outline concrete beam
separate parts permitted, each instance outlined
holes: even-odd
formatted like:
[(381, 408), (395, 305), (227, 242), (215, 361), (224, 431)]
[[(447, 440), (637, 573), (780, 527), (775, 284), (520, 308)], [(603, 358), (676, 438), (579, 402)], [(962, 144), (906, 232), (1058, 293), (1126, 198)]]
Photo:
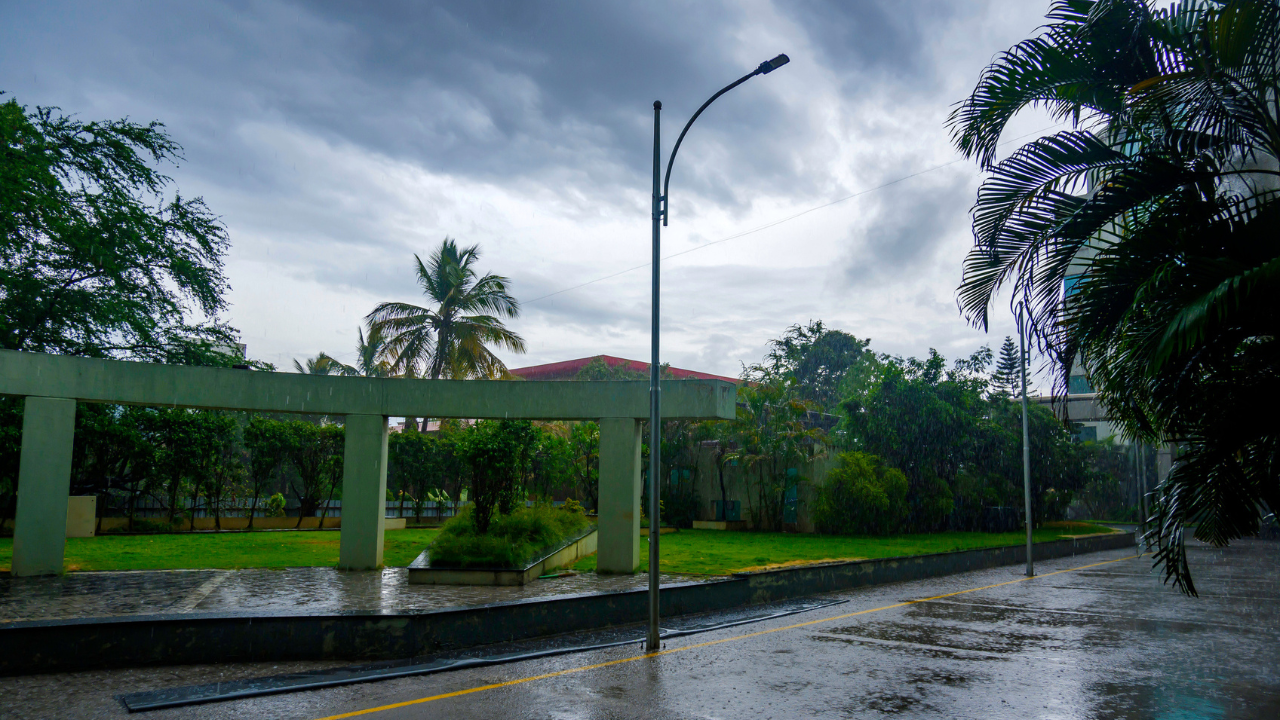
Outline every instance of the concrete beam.
[(11, 571), (13, 576), (57, 575), (62, 573), (64, 556), (76, 407), (75, 400), (47, 397), (27, 397), (24, 404), (23, 427)]
[[(584, 420), (608, 417), (647, 418), (649, 410), (648, 382), (462, 381), (353, 378), (141, 363), (0, 350), (0, 395), (59, 397), (82, 401), (135, 405), (338, 415), (368, 415), (479, 419), (486, 418)], [(663, 418), (678, 419), (732, 419), (735, 414), (736, 386), (720, 380), (663, 381)]]
[(632, 418), (603, 418), (598, 421), (600, 428), (599, 469), (597, 572), (627, 574), (636, 572), (640, 563), (640, 503), (642, 486), (641, 465), (641, 438), (640, 423)]
[(384, 416), (361, 415), (347, 415), (345, 421), (342, 530), (338, 568), (350, 570), (379, 569), (383, 563), (383, 546), (386, 505), (386, 480), (388, 441), (387, 420)]

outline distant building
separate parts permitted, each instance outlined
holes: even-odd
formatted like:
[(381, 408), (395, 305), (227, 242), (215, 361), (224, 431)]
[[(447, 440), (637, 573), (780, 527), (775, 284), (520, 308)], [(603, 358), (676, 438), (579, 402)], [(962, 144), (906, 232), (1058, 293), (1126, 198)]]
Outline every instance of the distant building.
[[(589, 357), (547, 364), (510, 369), (509, 374), (527, 380), (574, 380), (579, 372), (598, 359), (612, 370), (623, 370), (648, 376), (650, 363), (605, 355)], [(672, 367), (668, 367), (671, 376), (677, 379), (689, 379), (722, 380), (734, 383), (740, 382), (737, 378)]]

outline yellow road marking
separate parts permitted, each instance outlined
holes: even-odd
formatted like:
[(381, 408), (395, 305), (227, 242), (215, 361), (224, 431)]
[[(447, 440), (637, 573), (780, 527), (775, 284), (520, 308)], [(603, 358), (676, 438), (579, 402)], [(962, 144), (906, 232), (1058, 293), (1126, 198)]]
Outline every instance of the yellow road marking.
[(317, 720), (340, 720), (490, 690), (622, 664), (708, 646), (716, 645), (853, 617), (998, 587), (1059, 574), (1078, 571), (1135, 558), (1127, 556), (1120, 558), (1052, 572), (934, 596), (804, 622), (650, 653), (606, 662), (548, 673), (421, 698), (325, 717)]

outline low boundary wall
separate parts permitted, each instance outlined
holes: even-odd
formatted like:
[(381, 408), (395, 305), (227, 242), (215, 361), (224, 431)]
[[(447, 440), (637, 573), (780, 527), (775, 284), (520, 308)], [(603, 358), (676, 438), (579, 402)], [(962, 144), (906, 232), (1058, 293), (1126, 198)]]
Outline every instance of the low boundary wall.
[[(643, 622), (647, 616), (647, 592), (641, 591), (583, 595), (420, 613), (386, 614), (354, 612), (318, 615), (213, 613), (0, 623), (0, 674), (8, 675), (145, 665), (233, 662), (268, 662), (329, 659), (364, 660), (403, 658), (502, 642)], [(1025, 545), (895, 558), (859, 561), (737, 575), (720, 582), (679, 584), (665, 587), (661, 594), (662, 613), (666, 616), (713, 611), (859, 587), (915, 580), (1025, 562)], [(1046, 560), (1134, 546), (1134, 533), (1104, 535), (1036, 544), (1035, 559)]]

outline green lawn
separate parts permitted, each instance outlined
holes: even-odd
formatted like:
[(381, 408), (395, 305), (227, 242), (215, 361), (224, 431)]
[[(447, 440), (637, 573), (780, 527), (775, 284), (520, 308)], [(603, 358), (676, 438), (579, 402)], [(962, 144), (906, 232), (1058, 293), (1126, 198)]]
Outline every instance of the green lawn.
[[(661, 536), (662, 571), (674, 573), (719, 575), (771, 566), (812, 563), (827, 560), (882, 558), (1021, 544), (1025, 542), (1025, 531), (1006, 533), (957, 532), (890, 536), (834, 536), (810, 534), (735, 532), (708, 530), (683, 530)], [(1109, 532), (1109, 528), (1081, 523), (1050, 523), (1033, 534), (1036, 542), (1059, 539), (1065, 536)], [(575, 564), (573, 569), (583, 572), (596, 570), (596, 556), (591, 555)], [(642, 572), (648, 571), (647, 555), (642, 544)]]
[[(92, 538), (69, 538), (66, 545), (65, 566), (67, 570), (116, 570), (274, 568), (308, 566), (335, 566), (338, 560), (340, 531), (259, 531), (228, 533), (193, 533), (150, 535), (105, 535)], [(427, 547), (439, 531), (435, 529), (386, 530), (384, 544), (384, 561), (387, 566), (406, 566)], [(12, 538), (0, 538), (0, 570), (9, 570), (12, 558)]]
[[(1024, 541), (1024, 533), (942, 533), (882, 537), (684, 530), (662, 536), (663, 570), (667, 572), (717, 575), (765, 566), (841, 559), (889, 557), (1018, 544)], [(117, 535), (67, 539), (66, 570), (117, 570), (269, 568), (337, 565), (340, 531), (261, 531), (229, 533), (191, 533), (123, 536)], [(406, 566), (432, 542), (439, 529), (406, 529), (385, 532), (384, 561), (387, 566)], [(1063, 536), (1103, 532), (1108, 529), (1082, 523), (1053, 523), (1034, 534), (1037, 541), (1053, 540)], [(12, 554), (12, 538), (0, 538), (0, 570), (9, 570)], [(593, 554), (574, 565), (577, 571), (594, 571), (596, 558)], [(647, 556), (641, 568), (647, 572)]]

